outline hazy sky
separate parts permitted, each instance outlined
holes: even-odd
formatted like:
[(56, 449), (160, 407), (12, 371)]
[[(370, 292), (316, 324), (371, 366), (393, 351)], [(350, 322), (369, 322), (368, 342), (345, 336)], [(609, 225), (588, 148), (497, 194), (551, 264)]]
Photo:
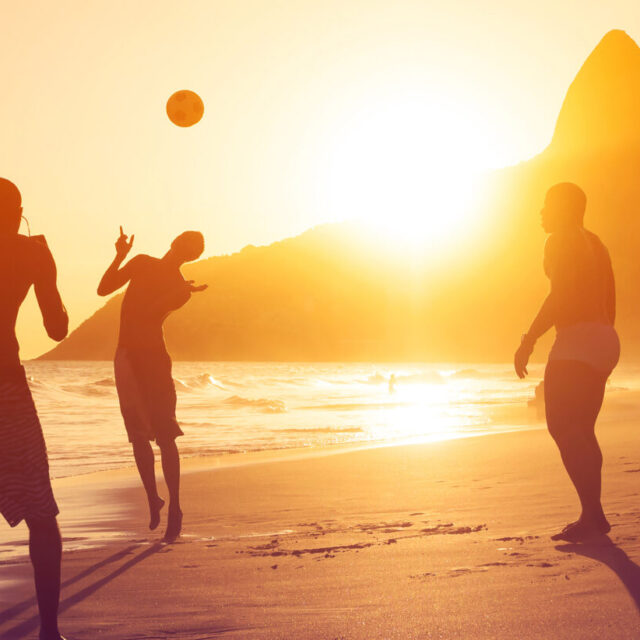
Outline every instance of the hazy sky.
[[(0, 174), (19, 185), (33, 233), (45, 233), (58, 261), (60, 285), (74, 328), (103, 302), (94, 294), (100, 275), (110, 261), (119, 223), (136, 236), (135, 249), (159, 255), (177, 233), (191, 227), (205, 232), (208, 255), (231, 252), (247, 244), (262, 244), (298, 233), (315, 224), (376, 208), (377, 217), (393, 205), (393, 194), (410, 181), (422, 181), (421, 189), (430, 188), (428, 175), (457, 164), (468, 172), (516, 162), (540, 151), (549, 141), (566, 89), (585, 58), (609, 29), (624, 28), (636, 41), (640, 36), (640, 9), (636, 0), (576, 1), (451, 0), (447, 2), (353, 0), (171, 1), (24, 0), (3, 6), (0, 46), (1, 114)], [(183, 87), (199, 92), (205, 103), (205, 118), (190, 130), (171, 125), (164, 111), (168, 95)], [(19, 321), (23, 358), (32, 357), (50, 345), (30, 303)]]

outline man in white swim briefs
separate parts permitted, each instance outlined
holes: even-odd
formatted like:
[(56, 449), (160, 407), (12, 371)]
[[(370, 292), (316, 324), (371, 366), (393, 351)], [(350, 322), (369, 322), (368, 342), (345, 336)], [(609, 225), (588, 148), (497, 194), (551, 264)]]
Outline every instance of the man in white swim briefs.
[(602, 455), (595, 433), (595, 425), (603, 400), (606, 382), (619, 359), (620, 347), (614, 324), (616, 307), (614, 274), (607, 249), (598, 237), (582, 226), (587, 197), (575, 183), (561, 183), (552, 187), (547, 193), (541, 215), (543, 230), (549, 234), (544, 250), (544, 270), (550, 281), (550, 291), (515, 354), (514, 364), (517, 375), (522, 379), (527, 373), (527, 364), (537, 339), (554, 325), (556, 329), (556, 339), (550, 352), (544, 378), (544, 394), (548, 429), (560, 451), (563, 463), (578, 493), (582, 510), (579, 520), (568, 525), (551, 539), (577, 542), (608, 533), (610, 528), (601, 504), (601, 479)]

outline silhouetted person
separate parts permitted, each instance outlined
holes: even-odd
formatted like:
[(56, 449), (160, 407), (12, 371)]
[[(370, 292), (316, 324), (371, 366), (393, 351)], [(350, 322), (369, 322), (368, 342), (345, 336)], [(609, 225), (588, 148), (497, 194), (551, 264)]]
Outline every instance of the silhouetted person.
[(0, 178), (0, 511), (12, 528), (25, 520), (29, 530), (29, 546), (41, 623), (40, 640), (64, 640), (58, 630), (58, 608), (60, 591), (61, 539), (56, 518), (58, 511), (51, 486), (46, 448), (40, 423), (20, 359), (15, 327), (19, 308), (33, 284), (46, 331), (53, 340), (61, 341), (68, 333), (68, 318), (57, 288), (55, 263), (43, 236), (29, 237), (18, 234), (22, 216), (21, 195), (14, 183)]
[(614, 328), (615, 312), (615, 290), (614, 277), (608, 251), (598, 237), (582, 226), (587, 197), (579, 187), (571, 183), (560, 183), (548, 190), (541, 214), (543, 228), (549, 235), (545, 246), (544, 267), (551, 284), (551, 290), (516, 353), (514, 360), (517, 375), (522, 379), (527, 373), (527, 364), (537, 339), (554, 325), (556, 329), (556, 339), (550, 352), (544, 379), (545, 412), (549, 431), (559, 448), (564, 465), (578, 493), (582, 509), (579, 519), (554, 536), (553, 540), (581, 541), (598, 534), (605, 534), (611, 529), (601, 506), (601, 477), (602, 455), (595, 433), (595, 425), (603, 400), (606, 382), (618, 361), (620, 349), (618, 337)]
[(158, 495), (155, 476), (155, 460), (150, 441), (155, 440), (161, 451), (162, 467), (170, 498), (167, 528), (164, 537), (166, 541), (173, 541), (179, 536), (182, 524), (182, 514), (179, 495), (180, 471), (179, 455), (175, 440), (182, 432), (176, 419), (176, 393), (172, 375), (172, 363), (164, 342), (163, 322), (171, 312), (183, 306), (189, 300), (191, 293), (206, 289), (207, 285), (194, 286), (192, 281), (185, 281), (180, 271), (182, 265), (198, 258), (204, 250), (204, 240), (201, 233), (193, 231), (184, 232), (173, 241), (170, 249), (163, 258), (159, 259), (144, 255), (135, 256), (124, 267), (119, 268), (133, 245), (134, 235), (129, 242), (120, 227), (120, 236), (116, 242), (116, 257), (103, 276), (98, 288), (98, 294), (102, 296), (110, 294), (129, 282), (122, 304), (119, 339), (114, 363), (115, 377), (121, 410), (140, 476), (148, 498), (150, 514), (149, 529), (154, 530), (158, 526), (164, 501)]

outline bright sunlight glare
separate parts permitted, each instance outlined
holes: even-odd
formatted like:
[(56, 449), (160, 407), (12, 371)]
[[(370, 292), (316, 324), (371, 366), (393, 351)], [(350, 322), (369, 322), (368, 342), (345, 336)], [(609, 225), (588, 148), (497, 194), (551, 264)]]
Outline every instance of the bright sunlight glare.
[(500, 153), (491, 137), (491, 130), (484, 121), (463, 103), (425, 95), (406, 98), (374, 102), (344, 123), (329, 143), (329, 163), (326, 182), (327, 209), (335, 219), (361, 219), (378, 228), (386, 237), (430, 247), (445, 247), (461, 234), (467, 235), (473, 228), (483, 173), (499, 164)]

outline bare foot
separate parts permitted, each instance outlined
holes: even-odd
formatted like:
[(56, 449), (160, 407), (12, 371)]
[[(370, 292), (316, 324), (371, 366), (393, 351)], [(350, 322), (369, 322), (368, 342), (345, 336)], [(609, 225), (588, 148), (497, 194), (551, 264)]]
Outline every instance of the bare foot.
[(167, 528), (163, 540), (166, 542), (174, 542), (180, 535), (182, 527), (182, 519), (183, 515), (181, 510), (172, 510), (170, 509), (168, 517)]
[(611, 526), (604, 516), (596, 520), (587, 520), (582, 518), (575, 522), (568, 525), (559, 533), (550, 537), (553, 541), (583, 542), (593, 537), (605, 535), (611, 530)]
[(154, 504), (149, 504), (150, 512), (150, 516), (149, 529), (154, 530), (158, 527), (160, 520), (160, 512), (165, 504), (164, 500), (158, 496), (157, 496)]
[(564, 527), (561, 531), (561, 532), (552, 536), (551, 535), (551, 540), (562, 539), (558, 537), (576, 526), (577, 525), (579, 524), (579, 520), (578, 520), (571, 522)]

